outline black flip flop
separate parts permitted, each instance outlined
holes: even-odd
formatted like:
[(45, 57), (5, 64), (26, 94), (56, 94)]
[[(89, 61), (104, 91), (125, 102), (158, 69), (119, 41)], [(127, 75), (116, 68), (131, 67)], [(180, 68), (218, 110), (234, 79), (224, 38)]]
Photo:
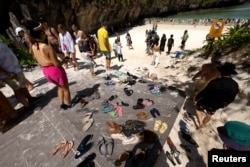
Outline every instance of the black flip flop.
[(128, 88), (124, 88), (124, 91), (127, 96), (131, 96), (133, 94), (133, 90), (128, 90)]
[(107, 100), (111, 101), (117, 98), (119, 96), (115, 95), (113, 95)]
[(90, 134), (86, 136), (85, 136), (82, 140), (78, 147), (77, 146), (77, 151), (75, 157), (73, 158), (77, 159), (84, 154), (91, 148), (93, 144), (91, 141), (91, 143), (87, 143), (94, 137), (92, 136), (94, 135)]

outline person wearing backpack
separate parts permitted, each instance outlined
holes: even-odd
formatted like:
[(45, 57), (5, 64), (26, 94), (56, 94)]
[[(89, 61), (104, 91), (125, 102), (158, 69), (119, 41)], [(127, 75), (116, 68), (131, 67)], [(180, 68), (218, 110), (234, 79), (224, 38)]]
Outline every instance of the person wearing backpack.
[(170, 52), (172, 48), (174, 45), (174, 43), (173, 34), (171, 34), (169, 39), (168, 40), (167, 45), (168, 49), (167, 54), (170, 54)]

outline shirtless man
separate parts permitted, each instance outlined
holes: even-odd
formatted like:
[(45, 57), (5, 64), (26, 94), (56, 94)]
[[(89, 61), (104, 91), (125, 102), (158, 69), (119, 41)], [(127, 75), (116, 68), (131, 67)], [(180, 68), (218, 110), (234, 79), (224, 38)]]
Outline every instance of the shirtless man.
[(72, 24), (71, 26), (73, 33), (73, 34), (75, 38), (76, 39), (81, 38), (84, 34), (85, 33), (81, 30), (79, 30), (77, 25), (76, 24)]
[(221, 55), (219, 52), (215, 52), (211, 59), (211, 63), (205, 64), (203, 64), (200, 71), (196, 73), (192, 79), (193, 81), (197, 78), (200, 77), (200, 78), (197, 82), (195, 86), (194, 94), (193, 94), (191, 98), (194, 99), (199, 92), (205, 88), (210, 81), (215, 79), (220, 76), (220, 73), (217, 68), (221, 65), (221, 61), (220, 63), (219, 59)]
[[(48, 24), (47, 20), (45, 18), (41, 17), (40, 18), (39, 20), (42, 25), (43, 28), (47, 37), (48, 44), (51, 45), (51, 46), (58, 57), (62, 60), (66, 57), (65, 56), (62, 52), (61, 50), (61, 46), (59, 38), (59, 34), (58, 33), (54, 27), (50, 27)], [(68, 67), (65, 63), (65, 68), (69, 68)]]

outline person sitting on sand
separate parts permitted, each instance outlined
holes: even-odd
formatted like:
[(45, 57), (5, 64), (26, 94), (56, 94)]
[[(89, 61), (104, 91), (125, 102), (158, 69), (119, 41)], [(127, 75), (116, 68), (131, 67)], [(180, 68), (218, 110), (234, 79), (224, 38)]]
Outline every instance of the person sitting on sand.
[[(233, 74), (238, 74), (235, 70), (235, 65), (231, 63), (227, 62), (221, 66), (217, 67), (221, 74), (221, 77), (215, 79), (209, 82), (207, 86), (195, 97), (196, 115), (198, 120), (199, 126), (199, 128), (203, 128), (210, 120), (213, 114), (215, 114), (216, 110), (226, 107), (229, 104), (234, 101), (235, 98), (239, 91), (239, 87), (237, 82), (232, 79), (231, 76)], [(205, 114), (205, 116), (203, 119), (203, 114)]]
[[(65, 110), (72, 107), (75, 104), (72, 104), (67, 75), (63, 67), (62, 66), (63, 64), (68, 63), (68, 59), (64, 59), (61, 61), (59, 61), (52, 47), (45, 42), (46, 38), (46, 35), (42, 28), (41, 24), (39, 24), (35, 27), (32, 27), (30, 30), (31, 35), (34, 39), (31, 49), (34, 57), (41, 67), (44, 75), (48, 82), (54, 83), (58, 87), (58, 91), (57, 91), (60, 104), (60, 108)], [(65, 104), (64, 100), (65, 100), (67, 104)]]

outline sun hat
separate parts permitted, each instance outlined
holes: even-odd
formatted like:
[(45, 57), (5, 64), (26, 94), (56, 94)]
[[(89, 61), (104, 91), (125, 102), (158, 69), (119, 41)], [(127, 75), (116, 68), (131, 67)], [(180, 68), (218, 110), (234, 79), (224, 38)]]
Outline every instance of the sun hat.
[(23, 31), (23, 28), (19, 27), (18, 26), (15, 30), (16, 35), (18, 36), (20, 31)]
[(221, 73), (226, 74), (238, 74), (235, 70), (236, 67), (235, 64), (229, 62), (225, 62), (223, 65), (218, 67), (218, 69)]
[(221, 126), (217, 128), (219, 135), (221, 139), (226, 145), (235, 150), (242, 151), (250, 151), (250, 125), (248, 125), (242, 122), (236, 121), (229, 121), (223, 126)]

